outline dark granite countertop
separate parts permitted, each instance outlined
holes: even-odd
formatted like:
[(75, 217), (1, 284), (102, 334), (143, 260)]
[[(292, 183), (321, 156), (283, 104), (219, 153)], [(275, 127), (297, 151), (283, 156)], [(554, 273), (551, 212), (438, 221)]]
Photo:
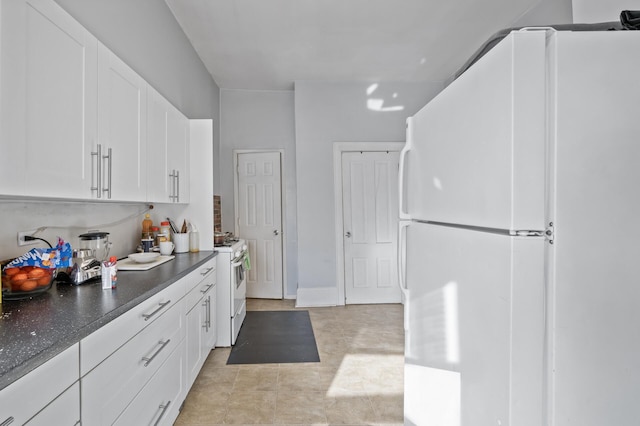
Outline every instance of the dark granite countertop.
[(214, 251), (202, 251), (198, 253), (176, 254), (174, 259), (147, 271), (118, 271), (118, 284), (115, 290), (102, 290), (100, 281), (76, 286), (66, 283), (55, 283), (48, 292), (30, 299), (15, 301), (4, 300), (0, 306), (0, 390), (7, 386), (79, 341), (83, 338), (183, 277), (216, 255)]

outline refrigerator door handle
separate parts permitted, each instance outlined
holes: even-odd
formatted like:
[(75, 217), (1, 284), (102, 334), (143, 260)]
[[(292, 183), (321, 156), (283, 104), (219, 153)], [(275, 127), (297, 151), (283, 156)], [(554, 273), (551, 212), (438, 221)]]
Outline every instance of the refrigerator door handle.
[(412, 149), (413, 141), (413, 117), (407, 118), (406, 143), (400, 153), (399, 164), (399, 177), (398, 181), (399, 189), (398, 197), (399, 207), (399, 216), (400, 220), (410, 220), (411, 218), (409, 214), (404, 211), (404, 169), (406, 154)]
[(409, 329), (409, 311), (410, 307), (409, 290), (406, 285), (406, 257), (405, 259), (406, 250), (406, 228), (410, 227), (411, 221), (399, 221), (398, 238), (398, 283), (403, 297), (404, 307), (404, 328), (407, 332)]

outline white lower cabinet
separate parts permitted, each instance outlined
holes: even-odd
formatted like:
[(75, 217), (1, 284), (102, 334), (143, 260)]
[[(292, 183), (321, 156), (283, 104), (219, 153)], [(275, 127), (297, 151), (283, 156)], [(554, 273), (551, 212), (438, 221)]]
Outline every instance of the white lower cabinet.
[(49, 424), (73, 425), (80, 419), (79, 410), (78, 374), (79, 353), (77, 343), (60, 354), (0, 391), (0, 425), (9, 424), (23, 425), (27, 423), (31, 425), (48, 424), (44, 421), (49, 418)]
[(172, 425), (179, 413), (179, 409), (185, 397), (185, 371), (184, 367), (185, 349), (183, 344), (174, 349), (168, 358), (151, 379), (116, 421), (114, 425), (126, 426), (137, 425)]
[(188, 292), (185, 298), (186, 308), (186, 350), (187, 390), (191, 387), (211, 350), (214, 348), (217, 331), (215, 321), (216, 316), (215, 307), (216, 283), (217, 275), (215, 269), (215, 259), (201, 268), (202, 279)]
[(215, 311), (216, 259), (214, 258), (155, 295), (149, 298), (18, 380), (0, 391), (0, 426), (10, 424), (35, 426), (46, 425), (172, 425), (186, 396), (210, 351), (214, 348), (216, 338)]
[(46, 426), (57, 425), (72, 426), (80, 424), (80, 387), (79, 382), (75, 382), (72, 386), (55, 399), (34, 417), (25, 424), (29, 426)]
[(152, 377), (156, 374), (172, 352), (183, 345), (184, 333), (184, 320), (183, 303), (179, 302), (175, 304), (152, 323), (82, 378), (82, 411), (83, 423), (93, 425), (111, 425), (123, 412), (131, 402), (147, 384)]

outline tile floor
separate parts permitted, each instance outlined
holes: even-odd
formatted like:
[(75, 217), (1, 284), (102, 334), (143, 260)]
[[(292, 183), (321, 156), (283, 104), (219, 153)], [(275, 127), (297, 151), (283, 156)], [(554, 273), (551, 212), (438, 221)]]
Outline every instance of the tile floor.
[[(352, 305), (340, 307), (306, 308), (310, 314), (321, 362), (315, 363), (245, 365), (226, 365), (230, 348), (218, 348), (212, 351), (186, 399), (175, 426), (207, 426), (223, 424), (300, 425), (403, 425), (403, 354), (404, 350), (403, 309), (401, 305), (384, 305)], [(295, 309), (293, 299), (284, 301), (248, 299), (248, 310), (270, 310)]]

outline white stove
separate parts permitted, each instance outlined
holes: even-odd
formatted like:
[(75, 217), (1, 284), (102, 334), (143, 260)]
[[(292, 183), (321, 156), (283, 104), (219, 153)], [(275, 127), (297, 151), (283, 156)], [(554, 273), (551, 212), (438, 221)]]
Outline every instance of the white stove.
[(245, 258), (248, 254), (247, 244), (244, 240), (240, 239), (224, 245), (213, 247), (218, 252), (217, 261), (217, 291), (216, 314), (218, 335), (216, 346), (228, 347), (234, 345), (246, 314), (246, 279)]

